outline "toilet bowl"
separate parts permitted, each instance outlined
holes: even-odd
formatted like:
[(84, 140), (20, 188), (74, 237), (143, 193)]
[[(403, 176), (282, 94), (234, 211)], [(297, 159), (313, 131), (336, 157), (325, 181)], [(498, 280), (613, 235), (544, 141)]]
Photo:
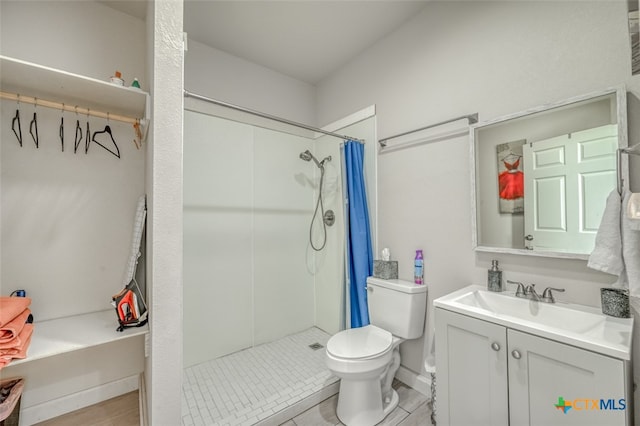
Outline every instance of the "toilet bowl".
[(399, 345), (406, 339), (413, 339), (422, 336), (426, 309), (426, 286), (399, 280), (385, 280), (369, 277), (367, 281), (367, 298), (371, 324), (358, 328), (344, 330), (331, 337), (326, 346), (326, 364), (329, 370), (340, 379), (340, 384), (337, 408), (337, 415), (341, 422), (347, 426), (372, 426), (383, 420), (398, 404), (398, 396), (391, 384), (400, 363)]
[(379, 422), (398, 405), (398, 396), (390, 386), (399, 364), (398, 346), (403, 339), (395, 338), (387, 331), (372, 325), (359, 328), (346, 330), (335, 335), (328, 342), (326, 352), (326, 364), (330, 371), (340, 379), (340, 386), (337, 410), (337, 414), (342, 423), (349, 426), (365, 426), (374, 425)]

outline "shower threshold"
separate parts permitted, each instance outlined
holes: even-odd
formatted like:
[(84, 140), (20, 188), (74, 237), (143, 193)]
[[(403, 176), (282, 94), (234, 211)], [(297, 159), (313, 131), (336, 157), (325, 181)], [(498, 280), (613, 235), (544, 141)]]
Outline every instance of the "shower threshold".
[(330, 335), (315, 327), (299, 333), (186, 368), (184, 372), (182, 395), (182, 426), (240, 425), (279, 425), (338, 392), (338, 379), (329, 372), (325, 365), (324, 351), (310, 348), (312, 344), (326, 345)]

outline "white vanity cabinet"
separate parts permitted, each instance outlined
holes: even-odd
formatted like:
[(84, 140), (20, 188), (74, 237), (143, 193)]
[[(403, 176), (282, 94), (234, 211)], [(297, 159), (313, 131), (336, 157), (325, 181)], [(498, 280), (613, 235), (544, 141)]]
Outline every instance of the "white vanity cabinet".
[[(626, 396), (631, 395), (625, 387), (630, 370), (625, 361), (507, 328), (510, 425), (626, 425), (629, 412)], [(557, 407), (560, 397), (574, 405), (566, 413)]]
[[(631, 423), (631, 369), (628, 361), (573, 346), (437, 307), (435, 311), (437, 384), (436, 399), (438, 425), (546, 426), (553, 425), (624, 425)], [(555, 406), (564, 404), (572, 406), (566, 411)]]
[(436, 410), (438, 425), (484, 425), (501, 426), (508, 425), (508, 380), (507, 357), (507, 336), (505, 327), (437, 308), (435, 312), (436, 336)]

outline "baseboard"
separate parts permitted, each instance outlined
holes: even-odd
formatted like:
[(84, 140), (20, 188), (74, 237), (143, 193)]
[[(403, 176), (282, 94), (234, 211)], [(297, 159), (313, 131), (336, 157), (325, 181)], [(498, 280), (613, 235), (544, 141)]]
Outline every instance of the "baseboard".
[(24, 425), (29, 425), (50, 419), (124, 394), (135, 390), (139, 388), (139, 375), (134, 375), (128, 377), (75, 393), (26, 408), (22, 409), (20, 413), (20, 423)]
[(396, 373), (395, 377), (399, 380), (411, 387), (425, 396), (430, 397), (431, 395), (430, 389), (431, 381), (430, 377), (423, 376), (416, 373), (412, 371), (401, 365)]

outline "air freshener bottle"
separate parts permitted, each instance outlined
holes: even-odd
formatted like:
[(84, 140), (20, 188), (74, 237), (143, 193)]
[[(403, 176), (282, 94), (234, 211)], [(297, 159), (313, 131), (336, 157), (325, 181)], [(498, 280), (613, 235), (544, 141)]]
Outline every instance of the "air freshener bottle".
[(492, 264), (491, 269), (488, 270), (488, 279), (487, 286), (489, 291), (499, 292), (503, 291), (502, 272), (498, 267), (498, 260), (492, 260)]
[(416, 254), (414, 262), (414, 280), (415, 284), (423, 284), (424, 270), (424, 262), (422, 250), (416, 250)]

